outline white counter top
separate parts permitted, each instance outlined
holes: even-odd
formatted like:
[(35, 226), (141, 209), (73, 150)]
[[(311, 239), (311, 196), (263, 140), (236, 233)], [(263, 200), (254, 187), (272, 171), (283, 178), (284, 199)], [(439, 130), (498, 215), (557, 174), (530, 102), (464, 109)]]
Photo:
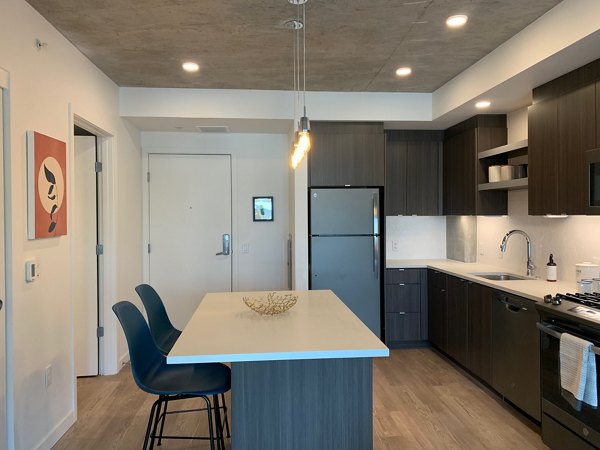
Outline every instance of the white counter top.
[(168, 363), (227, 362), (341, 358), (389, 357), (389, 350), (347, 307), (331, 290), (310, 291), (291, 291), (299, 296), (296, 305), (285, 313), (273, 316), (263, 316), (251, 310), (244, 304), (242, 297), (260, 293), (239, 292), (206, 294), (166, 359)]
[(519, 280), (497, 281), (489, 280), (470, 274), (474, 273), (497, 272), (505, 272), (518, 274), (522, 273), (505, 269), (500, 267), (477, 263), (465, 263), (453, 260), (439, 259), (433, 259), (429, 260), (386, 260), (386, 268), (390, 269), (395, 268), (431, 268), (452, 275), (456, 276), (509, 293), (537, 301), (542, 301), (545, 294), (550, 294), (554, 295), (557, 293), (577, 292), (577, 286), (576, 282), (564, 281), (549, 282), (544, 279), (526, 280)]

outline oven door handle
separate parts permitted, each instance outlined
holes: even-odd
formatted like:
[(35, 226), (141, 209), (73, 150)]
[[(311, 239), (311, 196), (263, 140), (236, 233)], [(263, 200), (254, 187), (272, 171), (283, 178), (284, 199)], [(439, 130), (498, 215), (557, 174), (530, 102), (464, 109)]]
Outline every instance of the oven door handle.
[[(539, 330), (551, 336), (560, 340), (562, 333), (558, 331), (553, 327), (548, 325), (546, 325), (540, 322), (537, 322), (536, 325)], [(592, 345), (592, 346), (590, 350), (595, 354), (600, 356), (600, 348), (596, 346)]]

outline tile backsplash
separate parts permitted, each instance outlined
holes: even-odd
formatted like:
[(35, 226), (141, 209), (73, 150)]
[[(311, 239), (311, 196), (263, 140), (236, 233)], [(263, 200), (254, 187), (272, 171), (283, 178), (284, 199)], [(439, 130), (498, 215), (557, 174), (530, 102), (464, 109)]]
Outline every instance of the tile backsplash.
[(440, 216), (431, 217), (429, 216), (388, 216), (386, 219), (386, 259), (429, 259), (446, 258), (446, 217)]
[(477, 258), (478, 262), (499, 266), (520, 274), (526, 274), (526, 246), (524, 237), (516, 235), (511, 237), (508, 243), (506, 253), (501, 255), (499, 247), (503, 237), (510, 229), (521, 229), (530, 236), (532, 243), (532, 257), (536, 268), (534, 275), (545, 278), (549, 253), (553, 254), (558, 267), (557, 273), (559, 280), (575, 281), (575, 264), (586, 261), (600, 263), (600, 217), (588, 216), (571, 216), (559, 219), (527, 215), (527, 190), (509, 192), (509, 215), (505, 217), (477, 217)]

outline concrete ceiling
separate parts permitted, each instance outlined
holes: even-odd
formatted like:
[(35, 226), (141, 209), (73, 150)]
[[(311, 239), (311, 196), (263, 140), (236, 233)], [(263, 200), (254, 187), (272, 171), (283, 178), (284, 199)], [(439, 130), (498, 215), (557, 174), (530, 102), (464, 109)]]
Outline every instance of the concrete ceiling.
[[(297, 8), (282, 0), (26, 0), (119, 86), (289, 90), (293, 89), (292, 46), (293, 32), (282, 26), (286, 20), (294, 18)], [(560, 0), (416, 0), (408, 1), (386, 0), (310, 0), (306, 5), (307, 91), (372, 92), (432, 92), (513, 36), (557, 4)], [(469, 22), (463, 29), (451, 30), (445, 26), (445, 19), (452, 14), (468, 14)], [(188, 60), (199, 62), (201, 69), (195, 75), (181, 71), (181, 63)], [(410, 77), (399, 79), (394, 73), (399, 66), (411, 66), (414, 72)]]

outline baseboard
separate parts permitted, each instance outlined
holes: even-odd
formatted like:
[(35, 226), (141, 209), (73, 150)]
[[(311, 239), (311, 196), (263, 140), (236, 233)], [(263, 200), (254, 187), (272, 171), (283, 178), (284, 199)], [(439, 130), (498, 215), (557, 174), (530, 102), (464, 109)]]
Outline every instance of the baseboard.
[(76, 410), (71, 410), (46, 436), (35, 448), (37, 450), (50, 450), (58, 441), (69, 429), (76, 421)]
[(118, 371), (120, 371), (125, 364), (129, 363), (130, 360), (129, 353), (127, 352), (119, 358), (119, 362)]

